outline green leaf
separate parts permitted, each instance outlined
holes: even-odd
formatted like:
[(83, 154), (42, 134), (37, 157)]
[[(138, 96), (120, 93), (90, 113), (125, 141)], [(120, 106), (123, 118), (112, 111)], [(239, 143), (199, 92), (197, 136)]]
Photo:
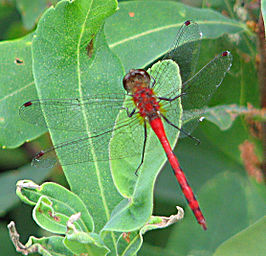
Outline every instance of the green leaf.
[[(39, 98), (44, 99), (70, 98), (85, 97), (92, 95), (116, 93), (122, 92), (121, 79), (123, 75), (123, 70), (119, 59), (108, 49), (103, 32), (98, 33), (103, 25), (104, 19), (115, 11), (117, 6), (116, 1), (110, 0), (93, 1), (78, 0), (74, 1), (60, 1), (55, 8), (50, 8), (40, 20), (33, 43), (34, 74)], [(109, 218), (111, 211), (121, 198), (113, 184), (108, 161), (88, 162), (62, 167), (72, 191), (80, 197), (94, 217), (96, 233), (100, 230)], [(83, 136), (89, 136), (91, 131), (102, 127), (103, 121), (109, 124), (113, 124), (117, 115), (116, 111), (97, 111), (93, 108), (86, 107), (86, 114), (84, 109), (82, 118), (77, 121), (83, 124), (85, 130), (77, 133), (58, 130), (50, 130), (53, 143), (56, 144)], [(116, 246), (116, 238), (114, 234), (103, 233), (102, 238), (111, 250)], [(108, 160), (108, 149), (91, 147), (90, 149), (85, 148), (84, 151), (91, 150), (97, 159), (97, 153), (105, 155)], [(74, 164), (76, 160), (73, 155), (69, 157), (63, 150), (57, 153), (59, 158), (69, 158)], [(92, 47), (88, 55), (87, 46)]]
[(55, 1), (47, 0), (40, 0), (36, 1), (26, 0), (18, 0), (20, 1), (16, 1), (16, 6), (22, 17), (23, 24), (26, 29), (32, 29), (35, 25), (39, 17), (45, 9)]
[(124, 2), (120, 3), (118, 12), (107, 20), (105, 27), (105, 31), (109, 46), (120, 58), (126, 70), (133, 68), (142, 68), (148, 66), (164, 53), (168, 50), (174, 39), (178, 30), (185, 20), (191, 19), (198, 23), (203, 34), (204, 39), (221, 37), (224, 33), (233, 34), (248, 31), (247, 27), (244, 24), (228, 18), (210, 9), (201, 9), (195, 8), (179, 3), (171, 2), (134, 1), (130, 2)]
[(141, 233), (141, 231), (135, 231), (127, 233), (122, 233), (119, 238), (118, 243), (118, 255), (129, 256), (137, 255), (137, 254), (141, 247), (143, 242), (143, 237)]
[(19, 170), (14, 170), (3, 173), (0, 174), (0, 185), (1, 183), (0, 192), (0, 203), (1, 207), (0, 212), (0, 216), (3, 216), (4, 214), (18, 203), (18, 199), (15, 194), (15, 189), (17, 181), (23, 178), (31, 178), (39, 182), (41, 182), (48, 174), (50, 170), (51, 169), (40, 169), (36, 172), (36, 168), (32, 167), (28, 165), (29, 166), (24, 166), (18, 169)]
[(266, 247), (265, 242), (265, 235), (266, 221), (266, 217), (263, 217), (263, 218), (252, 225), (246, 229), (240, 232), (228, 240), (224, 242), (221, 246), (218, 247), (214, 254), (214, 256), (218, 256), (223, 255), (223, 256), (232, 255), (236, 256), (263, 255), (265, 252)]
[[(126, 70), (128, 70), (133, 67), (138, 68), (144, 67), (152, 63), (160, 56), (168, 50), (179, 28), (186, 19), (193, 19), (198, 22), (203, 32), (203, 38), (212, 38), (220, 36), (225, 33), (239, 33), (248, 30), (243, 24), (229, 19), (214, 11), (194, 8), (178, 3), (169, 2), (165, 3), (156, 2), (152, 4), (139, 1), (137, 2), (120, 3), (118, 12), (107, 20), (105, 27), (105, 31), (108, 41), (110, 47), (120, 58)], [(30, 128), (32, 133), (25, 134), (20, 131), (14, 134), (21, 134), (21, 139), (15, 141), (11, 144), (10, 137), (0, 144), (10, 147), (14, 147), (21, 144), (26, 140), (38, 137), (34, 131), (44, 132), (44, 128)], [(33, 88), (34, 84), (33, 78), (31, 78), (33, 92), (21, 100), (20, 104), (11, 106), (15, 109), (9, 112), (14, 115), (5, 118), (7, 124), (11, 124), (15, 113), (17, 121), (21, 120), (17, 115), (17, 110), (21, 104), (30, 99), (37, 98)], [(66, 59), (65, 68), (70, 60), (66, 57), (74, 54), (71, 48), (60, 53), (62, 58), (62, 65), (59, 69), (63, 70), (64, 66), (64, 55)], [(57, 71), (54, 64), (49, 70), (49, 74), (52, 72), (55, 78)], [(19, 85), (24, 80), (24, 76), (23, 78), (14, 84)], [(26, 128), (29, 126), (24, 122), (18, 122)], [(66, 35), (70, 32), (66, 32), (62, 37), (66, 43)], [(50, 48), (44, 55), (49, 55), (48, 59), (52, 59), (49, 54)], [(129, 13), (134, 13), (135, 10), (135, 16), (130, 18)], [(27, 71), (31, 73), (31, 66), (27, 66)], [(8, 79), (7, 83), (10, 83), (14, 80)], [(64, 87), (68, 83), (64, 80)], [(57, 30), (61, 32), (62, 26)], [(13, 126), (11, 131), (16, 131)], [(67, 39), (71, 42), (71, 36)], [(53, 26), (49, 31), (53, 31)], [(11, 70), (8, 66), (7, 71)], [(149, 13), (148, 17), (145, 12)], [(160, 15), (160, 19), (156, 18)], [(108, 72), (113, 74), (113, 71)], [(11, 139), (14, 140), (15, 136)]]
[(206, 111), (206, 112), (205, 116), (207, 120), (217, 125), (221, 130), (225, 130), (229, 129), (232, 125), (236, 117), (240, 115), (245, 115), (250, 118), (252, 117), (255, 120), (265, 121), (266, 119), (265, 113), (262, 111), (255, 109), (248, 108), (235, 105), (220, 105), (215, 107), (209, 108)]
[(81, 255), (85, 255), (98, 256), (107, 255), (110, 251), (104, 244), (99, 235), (94, 233), (90, 233), (90, 234), (73, 230), (69, 229), (64, 240), (65, 245), (69, 250), (75, 254)]
[[(33, 52), (35, 80), (38, 93), (40, 99), (74, 98), (92, 95), (116, 93), (122, 92), (121, 81), (124, 72), (119, 60), (108, 48), (103, 33), (98, 34), (105, 18), (113, 13), (118, 5), (115, 1), (92, 1), (78, 0), (73, 2), (63, 1), (58, 3), (54, 9), (49, 9), (40, 20), (33, 43)], [(95, 227), (95, 232), (100, 231), (110, 217), (112, 210), (121, 198), (113, 184), (108, 162), (101, 161), (99, 162), (88, 162), (65, 166), (63, 170), (72, 191), (79, 196), (94, 217)], [(79, 133), (51, 130), (51, 135), (54, 145), (78, 137), (90, 135), (91, 130), (101, 129), (104, 120), (107, 124), (113, 124), (117, 115), (117, 111), (103, 111), (101, 108), (98, 112), (92, 108), (88, 108), (85, 115), (78, 121), (84, 123), (84, 131)], [(116, 251), (116, 234), (103, 232), (101, 237), (111, 251)], [(92, 147), (82, 151), (92, 150), (93, 154), (105, 154), (108, 160), (108, 149), (98, 148), (98, 152)], [(68, 156), (65, 151), (57, 152), (59, 159), (63, 157), (75, 162), (77, 158)], [(87, 46), (91, 48), (88, 53)], [(94, 126), (90, 127), (86, 123)]]
[[(70, 217), (64, 214), (57, 213), (54, 208), (53, 205), (52, 201), (47, 197), (43, 196), (41, 196), (33, 210), (33, 218), (38, 225), (44, 229), (53, 233), (58, 234), (62, 234), (66, 233), (67, 227), (66, 225)], [(82, 227), (77, 227), (80, 228)]]
[(150, 220), (138, 231), (135, 231), (121, 234), (118, 241), (118, 255), (130, 256), (131, 255), (136, 255), (140, 249), (142, 245), (143, 241), (143, 235), (148, 231), (165, 228), (175, 223), (183, 218), (184, 214), (183, 208), (177, 207), (178, 211), (179, 212), (175, 215), (171, 215), (170, 217), (158, 216), (151, 216)]
[(32, 236), (31, 236), (25, 246), (30, 248), (33, 247), (37, 248), (37, 252), (42, 255), (45, 256), (75, 256), (64, 246), (63, 239), (65, 238), (58, 236), (53, 236), (40, 238), (36, 238)]
[(5, 41), (0, 43), (0, 61), (1, 63), (0, 74), (0, 127), (1, 127), (0, 144), (3, 148), (7, 147), (12, 148), (17, 147), (28, 139), (33, 139), (41, 135), (46, 129), (42, 128), (32, 127), (29, 130), (29, 125), (21, 120), (18, 114), (18, 109), (20, 105), (29, 100), (29, 98), (37, 98), (36, 90), (35, 90), (32, 72), (31, 46), (32, 34), (23, 38), (12, 41)]
[(206, 111), (206, 112), (205, 116), (207, 120), (217, 125), (221, 130), (225, 130), (230, 128), (232, 126), (233, 122), (237, 116), (245, 111), (247, 111), (247, 108), (234, 105), (223, 105), (225, 106), (220, 105), (215, 107), (209, 108)]
[[(118, 149), (127, 152), (132, 152), (133, 155), (129, 158), (120, 159), (111, 161), (112, 174), (116, 187), (123, 196), (127, 198), (120, 203), (113, 212), (110, 220), (105, 226), (104, 230), (112, 230), (125, 232), (135, 230), (142, 227), (151, 215), (153, 207), (153, 191), (156, 178), (159, 172), (166, 160), (166, 156), (158, 139), (152, 130), (148, 129), (144, 162), (138, 173), (138, 177), (134, 174), (140, 162), (144, 138), (144, 127), (141, 123), (127, 127), (127, 132), (121, 133), (118, 128), (118, 135), (115, 130), (113, 136), (110, 142), (110, 156), (115, 155)], [(175, 89), (178, 93), (181, 89), (181, 79), (178, 66), (174, 61), (166, 60), (168, 64), (167, 69), (168, 72), (164, 72), (160, 77), (160, 81), (164, 81), (163, 90), (168, 91)], [(165, 129), (168, 139), (172, 147), (175, 145), (179, 134), (177, 130), (168, 124)], [(172, 121), (180, 128), (182, 115), (181, 101), (177, 99), (176, 106), (177, 112), (180, 116), (174, 116)], [(158, 62), (147, 72), (156, 73), (161, 68), (162, 62)], [(126, 110), (122, 110), (117, 118), (117, 122), (127, 117)], [(156, 91), (156, 86), (160, 87), (160, 83), (157, 83), (154, 90)], [(162, 96), (160, 93), (158, 90), (158, 96)], [(134, 152), (139, 152), (135, 156)]]
[(81, 217), (77, 223), (80, 230), (87, 232), (93, 231), (94, 227), (93, 221), (91, 216), (86, 207), (79, 197), (72, 192), (61, 186), (57, 184), (49, 182), (45, 183), (40, 186), (30, 181), (19, 181), (17, 184), (17, 195), (25, 202), (31, 205), (35, 205), (33, 213), (34, 220), (43, 228), (52, 232), (62, 234), (66, 233), (66, 223), (70, 217), (74, 214), (79, 212), (81, 213)]

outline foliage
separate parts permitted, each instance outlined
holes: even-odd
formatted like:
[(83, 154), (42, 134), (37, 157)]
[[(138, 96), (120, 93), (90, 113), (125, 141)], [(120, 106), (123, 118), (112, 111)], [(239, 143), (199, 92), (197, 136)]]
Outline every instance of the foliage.
[[(194, 190), (196, 191), (208, 224), (208, 230), (204, 233), (195, 221), (174, 180), (165, 156), (155, 136), (148, 132), (148, 153), (138, 176), (134, 175), (135, 167), (139, 160), (139, 156), (109, 162), (99, 161), (63, 166), (69, 189), (52, 181), (39, 185), (47, 176), (49, 169), (35, 169), (26, 165), (19, 168), (17, 172), (8, 171), (0, 176), (1, 190), (1, 216), (7, 215), (1, 222), (1, 240), (7, 239), (3, 226), (16, 215), (16, 223), (26, 218), (16, 206), (18, 201), (11, 192), (17, 187), (17, 194), (23, 202), (33, 207), (32, 218), (42, 229), (51, 232), (52, 236), (39, 230), (29, 238), (25, 246), (20, 241), (13, 221), (9, 225), (10, 236), (18, 252), (23, 254), (36, 253), (43, 255), (223, 255), (238, 255), (240, 247), (242, 255), (254, 255), (266, 250), (262, 242), (265, 210), (263, 175), (260, 167), (263, 160), (261, 121), (265, 121), (265, 110), (260, 108), (256, 60), (260, 49), (256, 48), (256, 36), (259, 8), (252, 0), (243, 6), (237, 1), (202, 1), (201, 9), (174, 1), (127, 1), (119, 3), (119, 10), (115, 0), (33, 1), (0, 1), (0, 20), (8, 24), (0, 28), (7, 39), (14, 32), (15, 20), (9, 20), (17, 10), (22, 17), (16, 39), (0, 42), (1, 69), (0, 76), (0, 145), (4, 148), (0, 152), (1, 165), (8, 169), (14, 169), (13, 165), (5, 167), (10, 158), (19, 166), (25, 163), (29, 154), (50, 143), (47, 136), (40, 136), (47, 132), (47, 127), (39, 127), (26, 123), (20, 119), (18, 110), (22, 104), (32, 99), (73, 98), (106, 93), (112, 94), (124, 91), (121, 82), (125, 73), (132, 68), (150, 68), (152, 73), (160, 64), (153, 65), (169, 48), (179, 28), (185, 20), (191, 19), (198, 23), (203, 34), (202, 46), (197, 71), (219, 53), (228, 49), (234, 57), (233, 65), (207, 109), (206, 119), (194, 135), (201, 140), (201, 145), (194, 146), (189, 139), (180, 140), (175, 150)], [(49, 116), (47, 120), (51, 141), (55, 144), (92, 133), (96, 129), (101, 129), (103, 119), (111, 126), (125, 114), (100, 108), (96, 111), (90, 108), (82, 110), (85, 118), (81, 121), (85, 131), (66, 131), (49, 129)], [(108, 149), (90, 148), (96, 160), (102, 153), (108, 157), (119, 143), (129, 147), (142, 147), (132, 143), (127, 135), (116, 137), (115, 133)], [(175, 84), (170, 83), (164, 86), (180, 88), (181, 81), (178, 66), (171, 62), (171, 77)], [(74, 156), (62, 150), (57, 152), (60, 160), (76, 161)], [(177, 142), (178, 133), (166, 128), (172, 146)], [(175, 205), (182, 205), (186, 216), (181, 222), (183, 210), (178, 207), (178, 213), (169, 217), (160, 216), (172, 214)], [(2, 252), (6, 255), (16, 255), (9, 246)], [(262, 1), (263, 13), (265, 18), (265, 1)], [(176, 122), (180, 122), (180, 116), (176, 116)], [(155, 190), (155, 205), (152, 197)], [(57, 178), (65, 186), (65, 181)]]

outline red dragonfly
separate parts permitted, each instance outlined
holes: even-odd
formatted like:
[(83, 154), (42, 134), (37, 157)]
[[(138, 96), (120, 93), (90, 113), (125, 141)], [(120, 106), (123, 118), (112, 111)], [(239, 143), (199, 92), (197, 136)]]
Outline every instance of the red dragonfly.
[[(221, 53), (196, 73), (195, 70), (199, 52), (202, 35), (198, 25), (188, 19), (181, 27), (172, 46), (162, 59), (160, 67), (149, 73), (143, 69), (132, 69), (123, 79), (123, 83), (126, 94), (116, 94), (96, 95), (82, 98), (64, 99), (45, 99), (28, 101), (20, 107), (20, 117), (30, 123), (40, 126), (46, 126), (52, 129), (72, 131), (82, 131), (86, 130), (84, 123), (84, 115), (87, 119), (87, 124), (98, 122), (101, 128), (90, 131), (90, 135), (79, 137), (69, 141), (58, 144), (47, 150), (39, 152), (33, 159), (33, 165), (40, 167), (50, 167), (59, 162), (55, 154), (60, 154), (60, 165), (70, 165), (83, 162), (95, 161), (95, 155), (88, 149), (92, 147), (97, 150), (97, 160), (109, 160), (132, 156), (138, 154), (142, 157), (136, 170), (136, 174), (144, 161), (147, 137), (147, 131), (148, 125), (155, 132), (165, 152), (174, 172), (176, 178), (199, 224), (206, 230), (207, 228), (206, 222), (195, 196), (181, 168), (177, 158), (174, 154), (168, 140), (164, 127), (166, 123), (181, 133), (194, 139), (190, 134), (204, 114), (207, 103), (212, 95), (220, 85), (226, 73), (230, 69), (232, 62), (232, 55), (227, 51)], [(170, 76), (170, 63), (169, 59), (175, 61), (179, 66), (182, 79), (182, 88), (173, 87), (169, 90), (165, 86), (166, 81)], [(122, 137), (128, 134), (136, 144), (133, 148), (121, 143), (110, 149), (112, 153), (107, 158), (102, 149), (108, 148), (113, 135)], [(108, 118), (108, 114), (120, 112), (124, 112), (124, 117), (115, 121)], [(182, 116), (182, 130), (179, 124), (170, 120), (175, 116)], [(96, 117), (92, 114), (96, 110), (104, 116)], [(179, 107), (180, 99), (183, 107), (182, 113)], [(139, 133), (137, 129), (143, 129), (144, 126), (144, 132)], [(139, 150), (138, 145), (142, 145)], [(132, 106), (131, 110), (128, 106)]]

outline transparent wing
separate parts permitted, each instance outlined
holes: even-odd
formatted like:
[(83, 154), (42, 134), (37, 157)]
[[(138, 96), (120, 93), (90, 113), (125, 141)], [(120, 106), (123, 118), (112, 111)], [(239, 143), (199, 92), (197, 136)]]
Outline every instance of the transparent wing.
[(194, 129), (197, 124), (199, 120), (205, 112), (206, 107), (210, 99), (222, 82), (226, 74), (230, 69), (233, 59), (231, 53), (226, 51), (217, 56), (206, 65), (197, 73), (189, 80), (183, 84), (182, 91), (184, 94), (181, 99), (183, 108), (183, 126), (186, 131), (190, 132)]
[[(125, 94), (110, 94), (106, 95), (102, 95), (96, 95), (84, 98), (62, 99), (55, 99), (33, 100), (22, 105), (19, 110), (20, 117), (25, 121), (34, 125), (39, 126), (48, 127), (52, 129), (71, 131), (86, 131), (87, 128), (84, 120), (89, 118), (94, 128), (89, 130), (96, 134), (100, 127), (101, 133), (105, 130), (110, 130), (113, 124), (113, 120), (109, 122), (112, 119), (111, 116), (118, 112), (121, 108), (125, 99)], [(110, 113), (110, 118), (108, 118), (108, 113)]]
[[(170, 82), (174, 85), (170, 89), (164, 85), (172, 80), (171, 71), (170, 67), (169, 62), (163, 60), (169, 59), (175, 61), (179, 66), (182, 82), (189, 80), (195, 72), (199, 54), (202, 34), (199, 28), (198, 24), (190, 20), (188, 20), (183, 24), (179, 30), (173, 43), (169, 50), (164, 56), (162, 60), (160, 69), (151, 72), (151, 76), (155, 79), (154, 91), (158, 97), (172, 99), (176, 97), (181, 94), (181, 88), (176, 87), (178, 83), (174, 81)], [(163, 104), (163, 109), (166, 110), (165, 116), (174, 124), (179, 127), (178, 121), (174, 122), (181, 116), (178, 100), (178, 99), (172, 101), (165, 101)], [(186, 133), (184, 130), (184, 134)]]
[[(50, 167), (59, 164), (57, 153), (60, 157), (60, 165), (70, 165), (84, 162), (97, 161), (103, 161), (122, 158), (134, 155), (141, 154), (143, 141), (143, 126), (140, 125), (139, 116), (137, 113), (132, 117), (128, 117), (127, 112), (132, 111), (134, 104), (131, 97), (123, 94), (94, 95), (86, 98), (34, 100), (26, 103), (20, 108), (20, 115), (23, 120), (35, 125), (48, 127), (53, 129), (80, 132), (82, 135), (68, 141), (56, 145), (44, 151), (39, 152), (34, 158), (32, 164), (38, 167)], [(116, 136), (121, 143), (112, 149), (112, 158), (108, 155), (109, 143), (115, 130)], [(122, 117), (115, 123), (116, 118), (119, 112), (123, 113)], [(84, 131), (90, 133), (84, 136)], [(83, 121), (87, 119), (87, 124)], [(127, 142), (123, 141), (127, 138)]]
[[(162, 60), (170, 59), (174, 61), (179, 65), (180, 71), (181, 76), (183, 83), (189, 79), (195, 73), (195, 69), (197, 64), (201, 41), (202, 35), (199, 28), (198, 24), (192, 21), (188, 20), (183, 24), (179, 30), (173, 43), (169, 50), (164, 56)], [(151, 72), (151, 76), (155, 79), (155, 85), (154, 89), (157, 94), (161, 97), (171, 98), (175, 96), (177, 92), (174, 87), (170, 92), (164, 92), (163, 87), (165, 77), (168, 77), (168, 70), (169, 62), (163, 62), (161, 69), (154, 72)], [(162, 78), (162, 73), (164, 75)]]
[[(139, 155), (142, 153), (142, 146), (144, 138), (143, 127), (139, 124), (138, 115), (121, 121), (114, 128), (92, 136), (88, 136), (88, 135), (76, 138), (72, 140), (56, 145), (45, 151), (39, 152), (34, 158), (32, 164), (37, 167), (47, 168), (59, 164), (59, 161), (56, 154), (60, 155), (60, 164), (63, 166), (86, 162), (105, 161)], [(116, 134), (116, 138), (120, 143), (115, 145), (112, 149), (112, 157), (110, 157), (108, 153), (110, 140), (115, 130)], [(125, 138), (130, 138), (126, 141), (125, 143)]]
[[(190, 134), (194, 130), (198, 123), (200, 119), (205, 112), (206, 107), (210, 99), (216, 90), (222, 82), (226, 74), (229, 70), (232, 64), (232, 56), (230, 52), (227, 51), (222, 53), (216, 57), (207, 64), (191, 78), (186, 82), (182, 84), (182, 93), (180, 96), (183, 110), (182, 121), (183, 124), (182, 127), (186, 133)], [(175, 105), (171, 102), (164, 101), (163, 105), (164, 109), (168, 110), (165, 114), (167, 118), (171, 120), (171, 115), (180, 113), (176, 113)]]

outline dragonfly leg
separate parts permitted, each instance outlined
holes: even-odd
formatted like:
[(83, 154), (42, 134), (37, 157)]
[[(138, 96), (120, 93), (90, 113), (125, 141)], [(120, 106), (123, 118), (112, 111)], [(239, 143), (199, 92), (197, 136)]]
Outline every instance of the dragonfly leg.
[(170, 98), (158, 97), (159, 100), (162, 100), (171, 102), (179, 98), (180, 97), (184, 96), (185, 94), (186, 96), (186, 93), (182, 93), (173, 98)]
[(151, 77), (152, 81), (153, 80), (151, 87), (152, 88), (153, 88), (156, 82), (155, 78), (152, 76)]
[(128, 118), (129, 117), (131, 117), (135, 114), (139, 112), (136, 112), (136, 108), (135, 108), (130, 112), (128, 108), (126, 107), (122, 107), (122, 109), (125, 109), (127, 113)]
[(142, 165), (144, 161), (145, 150), (146, 146), (147, 136), (147, 127), (145, 119), (144, 122), (144, 139), (143, 148), (142, 152), (141, 161), (137, 168), (135, 172), (135, 175), (138, 176), (138, 171)]
[(200, 144), (200, 141), (195, 137), (185, 131), (179, 127), (174, 124), (161, 113), (160, 115), (161, 115), (166, 122), (172, 126), (177, 129), (184, 134), (190, 138), (196, 141), (197, 143), (196, 145)]

